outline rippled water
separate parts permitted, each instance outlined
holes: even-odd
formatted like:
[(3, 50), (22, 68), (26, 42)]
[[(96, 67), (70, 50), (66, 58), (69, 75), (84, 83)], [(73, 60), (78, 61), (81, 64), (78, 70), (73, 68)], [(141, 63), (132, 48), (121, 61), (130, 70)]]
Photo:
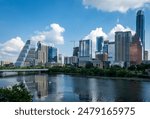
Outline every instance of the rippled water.
[(150, 102), (150, 82), (140, 81), (133, 81), (122, 79), (113, 79), (107, 78), (103, 79), (99, 78), (92, 78), (75, 76), (59, 74), (60, 75), (50, 75), (42, 74), (44, 75), (39, 75), (21, 76), (5, 78), (0, 78), (0, 87), (6, 87), (20, 82), (24, 82), (26, 86), (31, 92), (34, 96), (33, 101), (64, 101), (62, 102), (69, 101), (75, 102), (78, 101), (111, 101), (112, 102), (117, 101), (146, 101)]

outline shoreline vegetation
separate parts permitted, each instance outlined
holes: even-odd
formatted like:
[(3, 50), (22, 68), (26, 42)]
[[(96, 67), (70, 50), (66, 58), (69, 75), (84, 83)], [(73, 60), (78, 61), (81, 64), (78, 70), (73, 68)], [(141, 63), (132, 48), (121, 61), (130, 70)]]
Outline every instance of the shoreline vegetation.
[[(150, 75), (147, 70), (148, 69), (150, 69), (150, 64), (141, 64), (139, 65), (131, 65), (130, 67), (126, 68), (122, 68), (119, 66), (114, 66), (107, 68), (99, 69), (101, 68), (94, 67), (91, 65), (87, 65), (84, 67), (76, 67), (71, 65), (61, 66), (46, 67), (42, 66), (28, 67), (0, 67), (0, 70), (7, 69), (42, 69), (47, 68), (48, 70), (48, 71), (44, 73), (51, 74), (57, 74), (61, 73), (66, 74), (77, 75), (82, 76), (95, 77), (99, 78), (104, 77), (118, 78), (127, 79), (135, 79), (135, 80), (139, 78), (150, 79)], [(36, 72), (30, 72), (28, 73), (18, 73), (19, 77), (21, 75), (29, 75), (36, 74)]]
[[(86, 66), (85, 68), (81, 67), (75, 67), (70, 65), (61, 67), (62, 66), (46, 67), (41, 66), (35, 67), (20, 67), (20, 69), (32, 69), (37, 68), (39, 69), (48, 68), (48, 71), (44, 72), (44, 73), (52, 75), (55, 74), (63, 74), (81, 76), (93, 78), (104, 79), (115, 79), (122, 80), (127, 79), (125, 80), (142, 81), (150, 81), (150, 76), (148, 72), (147, 71), (150, 67), (150, 65), (141, 64), (141, 65), (130, 66), (129, 68), (122, 68), (118, 66), (114, 66), (109, 68), (106, 68), (102, 69), (91, 66)], [(23, 84), (18, 84), (16, 85), (15, 85), (10, 88), (0, 88), (0, 102), (30, 102), (32, 101), (32, 97), (31, 93), (27, 90)], [(39, 73), (37, 72), (30, 72), (28, 73), (18, 73), (19, 76), (26, 75), (31, 75)], [(0, 67), (0, 70), (7, 69), (19, 69), (16, 67)]]
[(55, 67), (49, 68), (48, 73), (49, 74), (55, 74), (60, 73), (74, 75), (90, 77), (102, 78), (106, 78), (105, 79), (110, 77), (112, 79), (116, 78), (119, 79), (137, 80), (140, 79), (150, 79), (150, 77), (146, 71), (144, 70), (131, 70), (123, 68), (118, 67), (114, 67), (105, 69), (93, 68), (82, 68), (72, 67), (68, 66), (70, 67)]
[(0, 88), (0, 102), (32, 102), (32, 98), (33, 96), (31, 94), (26, 88), (23, 83), (19, 83), (21, 84), (17, 84), (11, 87), (5, 88)]

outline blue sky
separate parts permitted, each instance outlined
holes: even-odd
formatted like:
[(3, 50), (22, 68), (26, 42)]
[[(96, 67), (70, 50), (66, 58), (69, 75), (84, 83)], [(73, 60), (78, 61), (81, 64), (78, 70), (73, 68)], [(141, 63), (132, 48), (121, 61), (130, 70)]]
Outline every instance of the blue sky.
[(0, 0), (0, 47), (1, 45), (0, 52), (0, 60), (4, 59), (9, 60), (15, 60), (19, 53), (26, 40), (31, 39), (35, 41), (39, 40), (47, 42), (48, 44), (53, 43), (59, 48), (61, 53), (68, 56), (72, 55), (73, 42), (69, 41), (74, 41), (78, 42), (81, 39), (85, 37), (89, 37), (94, 39), (97, 35), (105, 35), (107, 40), (113, 40), (113, 32), (117, 30), (130, 30), (135, 31), (136, 11), (139, 9), (144, 9), (145, 14), (146, 36), (146, 48), (150, 50), (150, 0), (143, 0), (139, 1), (135, 0), (131, 1), (122, 0), (116, 4), (117, 1), (109, 0)]

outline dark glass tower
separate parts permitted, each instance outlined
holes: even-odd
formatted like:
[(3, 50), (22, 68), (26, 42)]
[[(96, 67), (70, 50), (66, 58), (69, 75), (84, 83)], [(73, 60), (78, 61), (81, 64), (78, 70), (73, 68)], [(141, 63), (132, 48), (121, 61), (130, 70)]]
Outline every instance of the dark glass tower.
[(142, 55), (143, 53), (143, 60), (146, 60), (144, 59), (145, 55), (144, 57), (145, 45), (145, 23), (144, 12), (141, 10), (140, 9), (137, 13), (136, 20), (136, 33), (137, 35), (140, 39), (142, 43), (143, 51)]
[(98, 51), (101, 55), (103, 51), (104, 41), (104, 40), (102, 36), (96, 38), (97, 51), (97, 53)]
[(56, 64), (57, 60), (57, 48), (49, 46), (48, 49), (48, 62), (55, 62)]

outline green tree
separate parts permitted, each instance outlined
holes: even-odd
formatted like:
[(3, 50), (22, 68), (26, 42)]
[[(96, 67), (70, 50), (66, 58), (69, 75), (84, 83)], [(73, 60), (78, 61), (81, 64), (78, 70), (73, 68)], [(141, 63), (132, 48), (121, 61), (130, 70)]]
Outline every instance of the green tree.
[(24, 84), (20, 83), (22, 84), (12, 86), (11, 88), (0, 88), (0, 102), (28, 102), (32, 101), (32, 96), (29, 91), (25, 88)]

